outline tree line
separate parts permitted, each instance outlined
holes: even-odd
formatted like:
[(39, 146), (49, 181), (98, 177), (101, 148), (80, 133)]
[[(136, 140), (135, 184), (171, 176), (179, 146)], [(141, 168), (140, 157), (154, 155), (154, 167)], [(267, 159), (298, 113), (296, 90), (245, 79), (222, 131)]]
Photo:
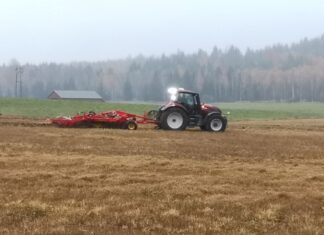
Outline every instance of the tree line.
[(96, 62), (78, 62), (66, 64), (50, 63), (45, 63), (37, 65), (29, 64), (19, 65), (18, 61), (13, 60), (7, 65), (0, 66), (0, 97), (15, 97), (16, 76), (15, 69), (19, 66), (23, 67), (22, 82), (22, 97), (45, 98), (54, 90), (96, 90), (105, 100), (146, 101), (162, 101), (167, 99), (166, 89), (171, 86), (180, 87), (200, 92), (203, 100), (209, 102), (258, 101), (287, 101), (291, 102), (308, 101), (324, 101), (324, 35), (310, 40), (306, 38), (297, 43), (289, 45), (275, 45), (258, 50), (247, 50), (243, 52), (233, 46), (225, 50), (215, 47), (210, 54), (202, 50), (192, 54), (186, 54), (180, 51), (172, 55), (155, 57), (148, 57), (140, 56), (118, 60), (111, 60)]

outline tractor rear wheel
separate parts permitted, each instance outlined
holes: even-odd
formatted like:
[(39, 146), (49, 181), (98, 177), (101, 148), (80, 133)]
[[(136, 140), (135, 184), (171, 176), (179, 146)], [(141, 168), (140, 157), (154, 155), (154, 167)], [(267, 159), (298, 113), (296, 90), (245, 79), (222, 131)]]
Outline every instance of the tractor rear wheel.
[(170, 108), (163, 113), (161, 117), (161, 127), (166, 130), (183, 130), (187, 127), (188, 123), (188, 118), (186, 114), (182, 109), (178, 108)]
[(226, 121), (222, 116), (218, 115), (213, 115), (209, 117), (205, 125), (206, 130), (216, 132), (221, 132), (225, 131), (226, 125)]

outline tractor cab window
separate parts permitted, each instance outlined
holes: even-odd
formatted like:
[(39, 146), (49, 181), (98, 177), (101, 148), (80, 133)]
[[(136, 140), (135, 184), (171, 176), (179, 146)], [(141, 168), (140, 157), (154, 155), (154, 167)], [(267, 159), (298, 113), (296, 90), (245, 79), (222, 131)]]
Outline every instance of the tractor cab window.
[(182, 104), (190, 107), (194, 107), (194, 98), (192, 94), (186, 93), (179, 93), (177, 99), (178, 102)]

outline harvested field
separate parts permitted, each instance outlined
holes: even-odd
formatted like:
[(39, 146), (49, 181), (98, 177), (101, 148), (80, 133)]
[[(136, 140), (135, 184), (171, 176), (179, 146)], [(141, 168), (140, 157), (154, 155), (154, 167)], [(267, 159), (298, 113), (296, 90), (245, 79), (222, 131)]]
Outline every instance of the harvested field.
[(0, 121), (0, 234), (181, 234), (324, 234), (324, 119), (272, 121), (249, 121), (231, 122), (227, 132), (218, 134), (192, 130), (181, 132), (168, 132), (140, 126), (137, 131), (129, 131), (113, 129), (65, 129), (48, 126), (41, 119), (14, 119), (1, 116)]

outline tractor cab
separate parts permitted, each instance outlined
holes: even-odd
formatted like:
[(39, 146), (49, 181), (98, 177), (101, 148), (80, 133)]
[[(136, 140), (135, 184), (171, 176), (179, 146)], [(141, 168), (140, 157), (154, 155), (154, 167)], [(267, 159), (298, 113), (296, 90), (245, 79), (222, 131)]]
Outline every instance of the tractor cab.
[(175, 102), (183, 106), (188, 113), (189, 114), (200, 114), (201, 108), (200, 100), (199, 95), (200, 94), (189, 91), (182, 90), (178, 90), (177, 94), (171, 98), (174, 98), (173, 102)]

